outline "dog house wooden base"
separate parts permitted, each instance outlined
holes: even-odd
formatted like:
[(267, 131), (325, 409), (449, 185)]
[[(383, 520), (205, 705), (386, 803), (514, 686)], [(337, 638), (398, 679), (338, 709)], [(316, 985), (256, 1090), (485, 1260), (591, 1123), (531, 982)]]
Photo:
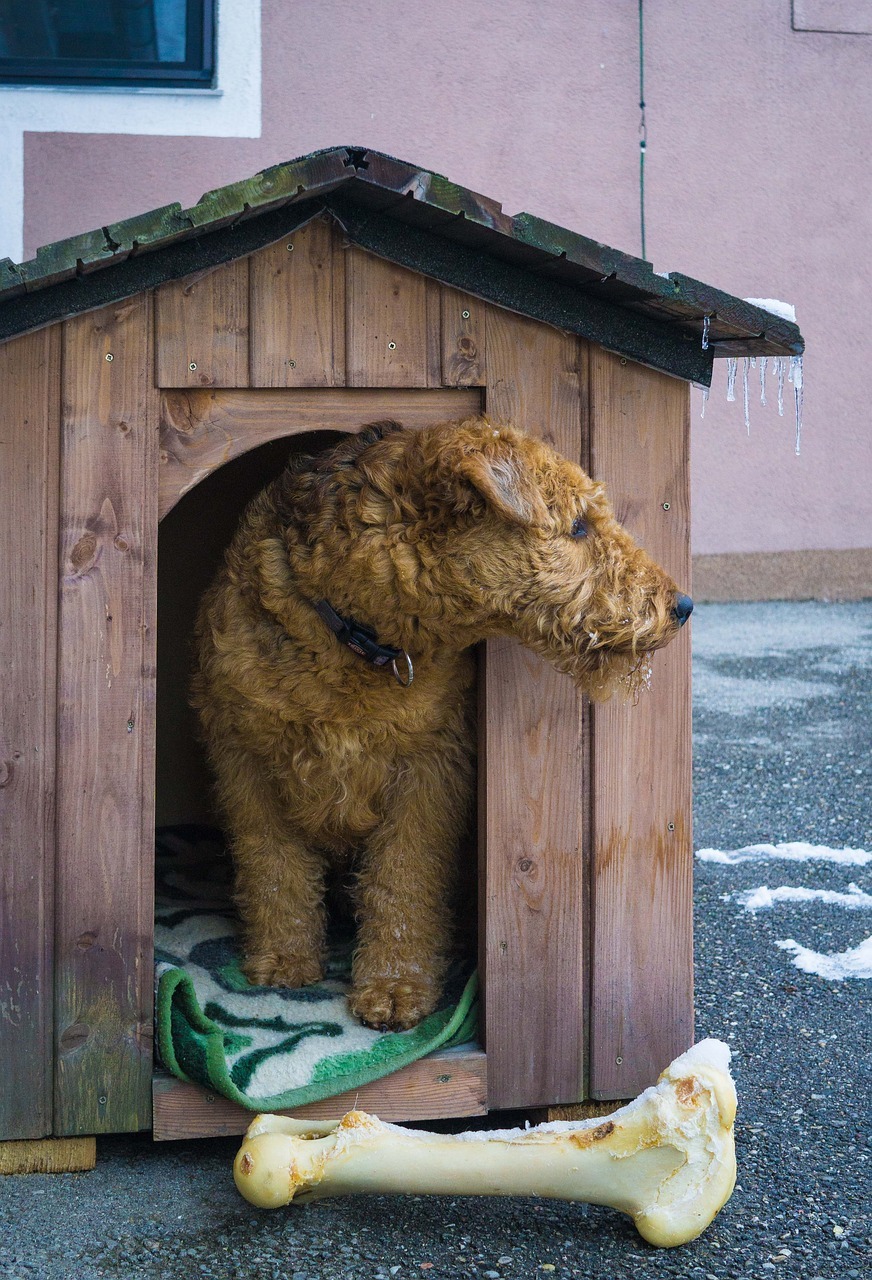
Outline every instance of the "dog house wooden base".
[[(413, 424), (484, 411), (540, 434), (607, 483), (619, 518), (683, 588), (689, 589), (688, 383), (570, 330), (488, 300), (490, 285), (470, 279), (473, 291), (389, 258), (389, 244), (375, 253), (327, 206), (306, 213), (287, 201), (267, 243), (175, 276), (94, 307), (63, 302), (53, 321), (0, 345), (4, 563), (2, 620), (7, 677), (2, 689), (3, 917), (0, 935), (0, 1138), (27, 1138), (153, 1129), (157, 1138), (241, 1131), (246, 1113), (152, 1069), (157, 553), (159, 522), (188, 491), (226, 462), (268, 441), (317, 430), (352, 431), (385, 415)], [(512, 642), (488, 644), (480, 682), (480, 971), (483, 982), (482, 1044), (424, 1060), (359, 1092), (360, 1104), (388, 1118), (426, 1118), (634, 1096), (693, 1041), (689, 635), (684, 634), (655, 658), (652, 688), (634, 704), (587, 705), (567, 679)], [(310, 1114), (339, 1114), (339, 1099), (307, 1109)]]

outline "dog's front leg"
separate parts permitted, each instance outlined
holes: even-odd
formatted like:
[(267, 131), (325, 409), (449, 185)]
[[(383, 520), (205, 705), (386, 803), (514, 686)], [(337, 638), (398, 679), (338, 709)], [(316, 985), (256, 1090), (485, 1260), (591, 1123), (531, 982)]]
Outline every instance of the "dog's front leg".
[(325, 919), (323, 899), (323, 860), (301, 841), (284, 831), (265, 828), (238, 834), (233, 843), (235, 867), (235, 898), (243, 924), (244, 974), (252, 984), (299, 988), (322, 979)]
[(413, 756), (398, 773), (388, 792), (384, 821), (371, 839), (359, 880), (359, 936), (352, 972), (351, 1011), (367, 1025), (395, 1030), (413, 1027), (435, 1008), (439, 998), (452, 938), (452, 910), (459, 850), (468, 825), (474, 783), (472, 762), (453, 745), (447, 753), (431, 750)]
[(263, 763), (227, 737), (213, 753), (220, 802), (229, 827), (235, 875), (235, 897), (243, 927), (244, 974), (252, 984), (297, 988), (319, 981), (323, 975), (323, 961), (325, 925), (323, 856), (299, 837), (282, 798)]

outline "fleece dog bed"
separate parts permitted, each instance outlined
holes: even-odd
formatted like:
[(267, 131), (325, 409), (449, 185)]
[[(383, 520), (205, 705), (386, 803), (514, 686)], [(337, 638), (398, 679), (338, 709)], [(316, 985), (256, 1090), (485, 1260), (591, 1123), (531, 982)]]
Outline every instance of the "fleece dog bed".
[(218, 833), (208, 828), (185, 826), (158, 830), (155, 928), (157, 1046), (164, 1065), (178, 1077), (200, 1084), (252, 1110), (280, 1110), (331, 1097), (386, 1075), (435, 1050), (475, 1039), (477, 975), (457, 969), (450, 974), (442, 1006), (411, 1031), (383, 1033), (363, 1026), (350, 1015), (347, 1005), (353, 937), (338, 930), (331, 938), (325, 980), (298, 990), (251, 986), (239, 968), (238, 924), (230, 899), (231, 869)]

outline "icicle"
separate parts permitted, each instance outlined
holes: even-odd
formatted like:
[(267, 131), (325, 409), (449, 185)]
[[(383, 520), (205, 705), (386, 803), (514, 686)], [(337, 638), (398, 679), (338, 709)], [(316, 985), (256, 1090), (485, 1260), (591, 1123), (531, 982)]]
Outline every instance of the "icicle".
[(750, 366), (752, 369), (756, 368), (757, 362), (757, 358), (755, 354), (750, 357)]
[(709, 315), (705, 315), (703, 319), (702, 342), (702, 349), (706, 351), (709, 347), (709, 339), (710, 317)]
[(777, 357), (775, 361), (777, 377), (777, 394), (778, 410), (779, 416), (783, 416), (784, 408), (783, 401), (785, 370), (785, 357)]
[(802, 424), (803, 396), (803, 356), (790, 357), (790, 379), (794, 388), (796, 433), (795, 438), (795, 455), (800, 455)]
[(710, 387), (702, 387), (702, 397), (700, 418), (704, 420), (706, 407), (710, 392)]
[(749, 390), (749, 379), (750, 357), (743, 357), (743, 397), (744, 419), (747, 433), (750, 434)]
[(726, 398), (728, 402), (735, 402), (735, 383), (737, 368), (737, 358), (733, 357), (727, 357), (727, 389)]
[(762, 406), (766, 406), (767, 402), (766, 397), (766, 387), (765, 383), (768, 360), (767, 356), (761, 356), (759, 361), (760, 381), (760, 401)]

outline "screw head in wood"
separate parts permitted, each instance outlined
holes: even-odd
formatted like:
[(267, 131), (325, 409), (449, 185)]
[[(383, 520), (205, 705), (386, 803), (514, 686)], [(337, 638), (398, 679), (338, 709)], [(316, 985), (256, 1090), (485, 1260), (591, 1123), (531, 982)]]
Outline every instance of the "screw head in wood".
[(196, 361), (191, 361), (188, 367), (191, 372), (196, 371), (197, 367), (198, 367)]
[(461, 314), (462, 314), (462, 318), (466, 319), (470, 318), (470, 314), (469, 310), (463, 310)]
[(293, 243), (288, 243), (286, 247), (288, 252), (293, 251), (294, 247)]
[(626, 366), (628, 362), (626, 358), (620, 358), (620, 362), (621, 366)]
[(392, 341), (391, 340), (388, 344), (388, 349), (392, 351), (396, 349), (396, 343)]
[(618, 1055), (615, 1059), (616, 1066), (617, 1065), (622, 1065), (623, 1061), (623, 1057)]
[(288, 359), (286, 362), (287, 366), (291, 368), (296, 368), (296, 361), (293, 359)]
[(105, 356), (105, 360), (108, 362), (112, 362), (114, 359), (114, 355), (111, 353), (107, 353)]
[(675, 831), (675, 823), (671, 821), (667, 823), (667, 829), (670, 833)]

